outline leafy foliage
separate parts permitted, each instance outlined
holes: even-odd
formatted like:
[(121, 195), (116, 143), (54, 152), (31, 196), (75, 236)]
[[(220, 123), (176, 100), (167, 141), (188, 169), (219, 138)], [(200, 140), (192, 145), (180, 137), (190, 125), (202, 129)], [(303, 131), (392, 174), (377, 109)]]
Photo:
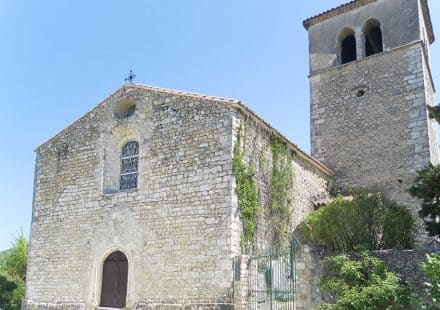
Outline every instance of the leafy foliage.
[(427, 106), (429, 114), (429, 117), (438, 121), (439, 123), (440, 121), (440, 105), (436, 105), (438, 106)]
[(268, 213), (274, 234), (274, 243), (279, 245), (288, 239), (289, 232), (291, 224), (291, 217), (290, 206), (292, 202), (290, 192), (293, 184), (292, 161), (292, 154), (286, 143), (282, 141), (276, 136), (272, 136), (271, 139), (272, 161), (272, 174), (270, 192), (270, 201)]
[(6, 252), (0, 264), (0, 308), (11, 310), (21, 309), (21, 303), (24, 297), (25, 287), (25, 281), (27, 261), (28, 251), (28, 243), (21, 233), (16, 239), (12, 249)]
[(244, 161), (241, 143), (241, 126), (237, 134), (237, 139), (233, 151), (233, 165), (232, 167), (233, 173), (236, 179), (237, 188), (236, 188), (238, 199), (238, 203), (240, 211), (242, 223), (243, 223), (243, 230), (241, 238), (241, 246), (243, 249), (250, 244), (254, 243), (256, 238), (257, 218), (257, 214), (259, 209), (258, 198), (258, 192), (254, 178), (255, 176), (255, 171), (251, 165), (247, 165)]
[[(292, 163), (293, 155), (287, 144), (275, 136), (271, 136), (272, 165), (272, 173), (270, 186), (269, 201), (268, 207), (266, 211), (269, 222), (270, 228), (273, 234), (273, 241), (274, 245), (279, 245), (288, 239), (291, 223), (291, 217), (290, 206), (292, 202), (290, 193), (293, 183)], [(233, 173), (236, 179), (238, 200), (242, 223), (243, 223), (243, 231), (241, 239), (241, 245), (243, 249), (256, 242), (256, 236), (258, 213), (260, 209), (259, 204), (259, 196), (255, 179), (255, 171), (252, 165), (245, 162), (242, 141), (242, 127), (240, 126), (233, 152)], [(261, 167), (264, 163), (264, 157), (260, 154), (259, 162)]]
[(419, 212), (419, 215), (423, 218), (426, 225), (426, 229), (431, 236), (440, 236), (440, 223), (439, 219), (440, 215), (440, 165), (434, 166), (430, 165), (418, 173), (413, 186), (408, 191), (414, 196), (422, 199), (422, 208)]
[(402, 248), (406, 249), (413, 248), (415, 232), (415, 224), (410, 212), (407, 208), (387, 199), (380, 193), (355, 193), (352, 200), (348, 200), (340, 196), (336, 197), (333, 201), (317, 210), (310, 213), (306, 219), (299, 227), (301, 234), (305, 241), (311, 243), (323, 246), (330, 250), (339, 252), (354, 251), (361, 249), (368, 250), (374, 250), (394, 248)]
[(322, 290), (330, 294), (334, 300), (334, 303), (321, 304), (317, 309), (324, 310), (358, 310), (369, 309), (373, 310), (396, 309), (418, 309), (418, 299), (412, 295), (410, 289), (401, 283), (399, 278), (393, 273), (388, 271), (384, 262), (379, 259), (363, 254), (351, 259), (346, 255), (341, 255), (332, 257), (328, 257), (323, 260), (324, 270), (320, 285)]
[(421, 266), (426, 276), (427, 280), (426, 284), (427, 286), (427, 291), (432, 300), (432, 305), (426, 305), (426, 308), (432, 310), (436, 310), (440, 309), (440, 254), (433, 254), (431, 255), (427, 255), (427, 261), (423, 262)]
[(4, 309), (13, 308), (15, 306), (13, 301), (14, 299), (14, 292), (17, 288), (17, 284), (13, 281), (12, 282), (8, 276), (1, 273), (0, 274), (0, 308), (6, 308)]

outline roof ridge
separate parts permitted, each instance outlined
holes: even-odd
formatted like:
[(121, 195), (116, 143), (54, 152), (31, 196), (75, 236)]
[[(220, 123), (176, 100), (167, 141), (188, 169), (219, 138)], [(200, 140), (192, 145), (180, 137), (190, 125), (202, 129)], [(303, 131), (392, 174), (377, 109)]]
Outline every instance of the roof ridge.
[(165, 88), (148, 85), (146, 84), (134, 83), (132, 84), (126, 84), (122, 87), (128, 86), (126, 87), (137, 87), (141, 88), (146, 89), (163, 92), (165, 93), (182, 95), (194, 97), (198, 98), (211, 99), (219, 101), (234, 102), (240, 101), (240, 100), (232, 98), (228, 98), (197, 93), (188, 91), (171, 89), (169, 88)]

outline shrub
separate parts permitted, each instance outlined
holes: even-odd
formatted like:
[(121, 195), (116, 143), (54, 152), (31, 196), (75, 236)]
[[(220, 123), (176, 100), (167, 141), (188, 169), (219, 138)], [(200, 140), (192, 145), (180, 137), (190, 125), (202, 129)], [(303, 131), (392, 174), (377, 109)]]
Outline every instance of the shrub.
[(0, 271), (0, 309), (2, 309), (2, 307), (6, 309), (18, 309), (19, 304), (17, 304), (15, 296), (14, 297), (18, 284), (14, 281), (12, 281), (8, 275), (4, 274)]
[(440, 165), (434, 166), (430, 165), (418, 173), (413, 186), (408, 191), (414, 196), (422, 199), (422, 208), (419, 212), (419, 215), (423, 218), (426, 225), (426, 229), (431, 236), (440, 236), (440, 224), (439, 220), (440, 214)]
[(21, 303), (24, 297), (25, 289), (25, 281), (27, 261), (28, 251), (28, 243), (21, 233), (16, 239), (12, 248), (5, 253), (0, 264), (0, 309), (17, 310), (21, 308)]
[(350, 258), (346, 255), (341, 255), (332, 257), (328, 257), (323, 260), (324, 271), (321, 280), (320, 286), (323, 291), (329, 293), (333, 299), (335, 303), (320, 304), (317, 309), (338, 310), (358, 310), (369, 309), (373, 310), (394, 309), (419, 309), (418, 299), (413, 295), (407, 286), (402, 284), (399, 278), (393, 273), (388, 271), (384, 262), (377, 258), (371, 257), (366, 254), (363, 254), (357, 257)]
[(422, 269), (426, 276), (427, 280), (426, 284), (427, 288), (427, 292), (430, 297), (432, 301), (432, 304), (425, 307), (428, 309), (440, 309), (440, 254), (433, 254), (431, 255), (427, 255), (427, 260), (421, 264)]
[(355, 251), (360, 249), (369, 250), (375, 250), (391, 248), (401, 248), (405, 249), (412, 248), (414, 243), (415, 230), (415, 224), (410, 212), (407, 208), (387, 199), (380, 193), (358, 193), (354, 195), (352, 200), (348, 200), (340, 196), (336, 198), (328, 204), (310, 213), (306, 219), (299, 227), (303, 239), (307, 242), (323, 246), (332, 251), (340, 252)]

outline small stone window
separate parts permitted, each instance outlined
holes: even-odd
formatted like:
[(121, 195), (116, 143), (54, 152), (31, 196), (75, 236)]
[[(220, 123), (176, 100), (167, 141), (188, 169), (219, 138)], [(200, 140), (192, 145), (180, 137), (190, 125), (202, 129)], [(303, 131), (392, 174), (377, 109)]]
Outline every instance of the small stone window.
[(349, 28), (344, 28), (346, 29), (343, 29), (339, 37), (339, 41), (340, 47), (339, 45), (340, 53), (340, 60), (341, 64), (345, 64), (353, 61), (357, 59), (356, 44), (355, 34), (354, 30), (353, 30)]
[(127, 118), (131, 116), (135, 113), (136, 107), (135, 103), (133, 101), (129, 100), (125, 100), (120, 102), (116, 105), (114, 112), (115, 116), (119, 119), (123, 119)]
[(137, 188), (138, 166), (139, 154), (139, 143), (135, 141), (130, 141), (123, 146), (121, 154), (121, 162), (120, 185), (120, 190), (124, 190), (135, 189)]
[(363, 30), (365, 37), (365, 56), (367, 57), (379, 53), (383, 52), (382, 33), (380, 26), (381, 26), (379, 21), (375, 19), (370, 19), (364, 24)]

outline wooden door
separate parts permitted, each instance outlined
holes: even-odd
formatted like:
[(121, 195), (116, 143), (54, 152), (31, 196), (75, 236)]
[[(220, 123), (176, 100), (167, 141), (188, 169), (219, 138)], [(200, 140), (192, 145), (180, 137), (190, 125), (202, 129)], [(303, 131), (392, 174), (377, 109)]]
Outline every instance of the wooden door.
[(128, 275), (128, 262), (126, 257), (121, 251), (117, 251), (108, 256), (103, 265), (101, 297), (101, 306), (106, 307), (123, 308), (126, 304), (127, 285)]

